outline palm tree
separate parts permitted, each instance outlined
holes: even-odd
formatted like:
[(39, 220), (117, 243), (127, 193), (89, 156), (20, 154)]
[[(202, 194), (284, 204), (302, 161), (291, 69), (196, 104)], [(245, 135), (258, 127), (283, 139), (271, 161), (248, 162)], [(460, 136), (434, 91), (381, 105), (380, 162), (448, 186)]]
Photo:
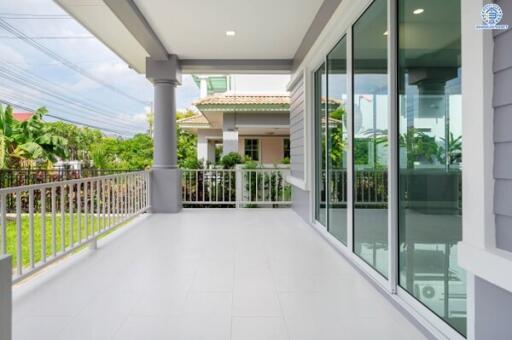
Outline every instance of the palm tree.
[(67, 154), (66, 148), (67, 144), (67, 139), (54, 134), (43, 121), (43, 117), (47, 112), (46, 108), (39, 108), (29, 120), (23, 122), (19, 122), (13, 119), (12, 111), (12, 107), (8, 106), (4, 111), (0, 105), (0, 167), (4, 168), (8, 165), (12, 167), (17, 167), (38, 164), (49, 166), (59, 158), (65, 158)]

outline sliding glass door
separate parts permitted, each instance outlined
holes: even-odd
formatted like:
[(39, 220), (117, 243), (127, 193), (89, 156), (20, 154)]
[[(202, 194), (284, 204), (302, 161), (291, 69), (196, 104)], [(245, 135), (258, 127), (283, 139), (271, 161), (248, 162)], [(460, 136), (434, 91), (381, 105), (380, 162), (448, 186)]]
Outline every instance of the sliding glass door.
[(399, 85), (399, 252), (400, 266), (399, 285), (464, 335), (466, 327), (466, 274), (457, 264), (457, 242), (461, 240), (462, 224), (462, 190), (461, 171), (462, 159), (461, 62), (460, 0), (431, 0), (423, 2), (399, 0), (399, 71), (398, 75)]
[(327, 118), (328, 134), (327, 138), (328, 154), (328, 179), (327, 183), (328, 191), (328, 228), (329, 232), (345, 245), (347, 241), (347, 148), (348, 141), (345, 104), (347, 100), (347, 67), (346, 63), (347, 53), (346, 39), (344, 36), (340, 41), (327, 56), (327, 98), (328, 102), (327, 107)]
[[(314, 75), (315, 99), (315, 148), (316, 220), (345, 245), (350, 244), (357, 263), (363, 261), (386, 279), (399, 284), (398, 293), (411, 302), (413, 297), (462, 334), (466, 334), (466, 274), (457, 264), (457, 243), (462, 237), (462, 175), (461, 14), (460, 0), (374, 0), (351, 26), (351, 35), (345, 36), (335, 45)], [(390, 19), (398, 34), (396, 51), (388, 51), (388, 5), (389, 1), (396, 1), (398, 16)], [(397, 87), (389, 88), (388, 56), (396, 56)], [(390, 192), (398, 194), (391, 203), (388, 194), (389, 172), (396, 176), (392, 182), (399, 184)], [(389, 123), (397, 117), (393, 131), (394, 148), (389, 148)], [(398, 254), (397, 271), (389, 272), (389, 260)], [(388, 235), (392, 233), (398, 229), (393, 249), (389, 249)], [(398, 216), (398, 225), (388, 225), (388, 217)], [(397, 160), (396, 164), (387, 164), (390, 151)], [(352, 122), (351, 136), (347, 133), (347, 119)], [(351, 99), (351, 107), (346, 107), (347, 99)], [(388, 111), (396, 104), (397, 112)], [(347, 239), (350, 230), (353, 239)], [(351, 44), (351, 54), (346, 45)], [(351, 154), (352, 164), (347, 163)]]
[(387, 26), (387, 0), (376, 0), (357, 21), (353, 27), (353, 114), (354, 204), (354, 252), (383, 275), (387, 277), (388, 267), (388, 204), (387, 193), (388, 145), (387, 141), (388, 125)]
[(327, 176), (327, 144), (326, 109), (325, 105), (326, 89), (325, 64), (322, 64), (315, 73), (314, 77), (315, 95), (315, 170), (315, 219), (324, 226), (327, 227), (327, 186), (326, 182)]

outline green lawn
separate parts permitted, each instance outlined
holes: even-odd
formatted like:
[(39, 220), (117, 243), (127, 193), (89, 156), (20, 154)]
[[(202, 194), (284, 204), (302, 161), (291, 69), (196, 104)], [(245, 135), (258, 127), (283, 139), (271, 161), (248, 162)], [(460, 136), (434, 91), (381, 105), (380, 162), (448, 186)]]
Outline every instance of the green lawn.
[[(62, 216), (58, 212), (55, 219), (55, 249), (57, 254), (62, 251), (62, 243), (64, 234), (64, 242), (65, 249), (69, 249), (71, 242), (71, 230), (73, 235), (73, 242), (76, 246), (78, 242), (78, 234), (80, 229), (80, 237), (83, 241), (86, 237), (86, 233), (91, 234), (94, 225), (94, 231), (98, 233), (100, 226), (100, 217), (88, 215), (88, 226), (85, 222), (85, 214), (81, 214), (81, 221), (79, 227), (78, 220), (78, 214), (73, 214), (73, 221), (71, 221), (71, 216), (68, 212), (64, 216), (64, 233), (62, 231)], [(29, 218), (28, 214), (22, 214), (22, 221), (21, 235), (22, 243), (21, 250), (23, 267), (30, 266), (30, 237)], [(13, 268), (16, 268), (17, 254), (17, 234), (16, 221), (14, 217), (8, 217), (6, 230), (7, 238), (7, 253), (12, 256), (13, 264)], [(42, 260), (42, 221), (41, 214), (34, 214), (34, 264)], [(53, 257), (53, 241), (52, 218), (51, 214), (46, 214), (45, 218), (46, 242), (45, 251), (47, 259)], [(108, 218), (105, 218), (103, 224), (108, 226)]]

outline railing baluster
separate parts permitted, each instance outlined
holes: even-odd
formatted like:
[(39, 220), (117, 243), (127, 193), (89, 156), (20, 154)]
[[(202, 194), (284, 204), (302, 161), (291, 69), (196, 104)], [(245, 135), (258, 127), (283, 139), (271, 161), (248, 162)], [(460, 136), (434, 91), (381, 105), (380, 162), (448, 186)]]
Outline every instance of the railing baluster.
[(41, 203), (41, 259), (44, 264), (46, 261), (46, 191), (47, 193), (46, 188), (44, 188), (40, 190)]
[(85, 239), (88, 239), (90, 234), (89, 223), (89, 217), (88, 210), (89, 206), (88, 197), (88, 186), (89, 182), (85, 180), (83, 189), (84, 197), (84, 225)]
[(69, 193), (68, 191), (68, 197), (69, 203), (68, 201), (69, 206), (68, 211), (69, 216), (70, 234), (70, 248), (72, 248), (73, 247), (75, 243), (74, 238), (74, 223), (73, 206), (74, 196), (73, 198), (74, 189), (74, 185), (72, 184), (68, 186)]
[(81, 216), (82, 212), (82, 208), (81, 206), (82, 202), (81, 198), (82, 192), (82, 183), (77, 183), (76, 189), (77, 188), (76, 194), (77, 200), (77, 208), (76, 212), (77, 216), (78, 232), (77, 230), (78, 243), (81, 244), (82, 242), (82, 220)]
[(7, 225), (6, 210), (7, 212), (6, 206), (7, 202), (6, 195), (1, 193), (0, 198), (0, 218), (2, 237), (1, 250), (1, 254), (3, 255), (7, 253)]
[(97, 219), (97, 228), (98, 232), (100, 232), (102, 228), (101, 213), (101, 180), (97, 180), (96, 183), (96, 214), (95, 219)]
[(65, 224), (66, 220), (65, 215), (65, 187), (63, 184), (61, 187), (61, 195), (60, 193), (61, 201), (61, 247), (61, 251), (64, 252), (65, 248)]
[(52, 185), (51, 192), (51, 205), (52, 225), (52, 254), (54, 258), (56, 255), (56, 208), (56, 187)]
[(17, 253), (16, 263), (17, 273), (18, 276), (22, 275), (22, 227), (21, 204), (21, 191), (16, 191), (16, 231)]
[(33, 190), (29, 190), (29, 200), (28, 204), (29, 214), (29, 252), (30, 268), (33, 269), (34, 267), (34, 256), (35, 252), (34, 241), (34, 192)]

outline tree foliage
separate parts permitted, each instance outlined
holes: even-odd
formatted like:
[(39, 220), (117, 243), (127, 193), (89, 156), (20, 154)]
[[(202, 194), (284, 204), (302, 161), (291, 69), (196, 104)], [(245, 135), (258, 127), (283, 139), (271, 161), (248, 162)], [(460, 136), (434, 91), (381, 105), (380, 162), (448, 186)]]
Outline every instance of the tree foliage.
[[(30, 119), (21, 123), (14, 119), (12, 107), (8, 106), (4, 109), (0, 105), (0, 168), (50, 167), (58, 160), (77, 160), (82, 161), (82, 167), (87, 168), (92, 167), (100, 169), (126, 169), (139, 170), (151, 167), (153, 160), (153, 140), (150, 133), (141, 133), (129, 138), (121, 138), (104, 135), (100, 130), (75, 125), (62, 122), (47, 122), (42, 119), (47, 112), (45, 108), (38, 109)], [(197, 136), (185, 131), (177, 127), (177, 150), (178, 166), (185, 168), (198, 168), (202, 165), (197, 159)], [(191, 113), (182, 113), (186, 116)]]

